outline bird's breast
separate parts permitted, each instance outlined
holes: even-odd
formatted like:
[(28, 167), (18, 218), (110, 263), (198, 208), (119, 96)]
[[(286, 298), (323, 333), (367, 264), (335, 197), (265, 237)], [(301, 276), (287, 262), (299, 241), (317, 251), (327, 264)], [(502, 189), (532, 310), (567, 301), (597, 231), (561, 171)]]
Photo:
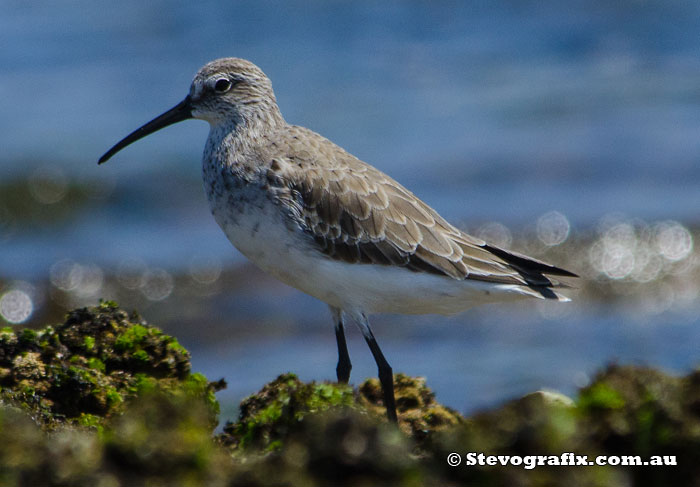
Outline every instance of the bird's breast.
[(261, 180), (245, 178), (228, 168), (222, 168), (215, 164), (209, 164), (205, 162), (203, 169), (204, 187), (212, 214), (217, 222), (233, 245), (257, 266), (287, 282), (289, 278), (285, 278), (279, 274), (292, 267), (293, 258), (290, 254), (309, 247), (309, 238), (283, 208), (277, 203), (267, 184)]

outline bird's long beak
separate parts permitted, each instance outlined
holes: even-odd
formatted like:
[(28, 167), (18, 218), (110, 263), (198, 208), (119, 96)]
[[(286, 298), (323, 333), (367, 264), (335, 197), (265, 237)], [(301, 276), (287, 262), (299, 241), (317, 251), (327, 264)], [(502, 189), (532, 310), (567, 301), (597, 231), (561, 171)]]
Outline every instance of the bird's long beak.
[(184, 100), (174, 107), (137, 129), (117, 143), (110, 149), (99, 159), (98, 164), (101, 164), (105, 162), (122, 149), (136, 141), (150, 134), (168, 126), (184, 120), (193, 118), (192, 113), (192, 108), (189, 94)]

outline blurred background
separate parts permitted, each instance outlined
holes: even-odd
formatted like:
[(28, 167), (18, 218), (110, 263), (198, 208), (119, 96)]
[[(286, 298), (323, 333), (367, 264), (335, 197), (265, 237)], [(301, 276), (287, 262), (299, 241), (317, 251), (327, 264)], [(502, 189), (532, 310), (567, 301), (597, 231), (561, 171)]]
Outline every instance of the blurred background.
[[(0, 5), (0, 325), (37, 326), (61, 320), (65, 310), (111, 298), (177, 337), (192, 353), (193, 368), (211, 379), (226, 377), (228, 389), (219, 393), (224, 418), (233, 416), (238, 401), (284, 371), (294, 371), (304, 380), (335, 380), (335, 337), (326, 306), (260, 273), (232, 248), (211, 217), (201, 186), (200, 159), (209, 126), (200, 120), (181, 123), (136, 143), (99, 168), (96, 159), (127, 133), (179, 102), (187, 93), (192, 76), (206, 61), (225, 56), (244, 57), (258, 64), (272, 79), (282, 112), (289, 122), (309, 127), (398, 179), (453, 223), (496, 244), (541, 257), (582, 274), (570, 304), (527, 302), (477, 308), (456, 317), (382, 315), (373, 318), (375, 333), (394, 370), (425, 377), (441, 402), (462, 412), (470, 412), (540, 388), (558, 389), (571, 395), (607, 362), (640, 363), (682, 373), (698, 365), (700, 345), (700, 254), (693, 244), (700, 236), (700, 4), (693, 0), (570, 0), (439, 2), (396, 1), (180, 2), (105, 1), (29, 2), (6, 0)], [(355, 383), (376, 374), (374, 362), (358, 331), (352, 327), (348, 337)]]

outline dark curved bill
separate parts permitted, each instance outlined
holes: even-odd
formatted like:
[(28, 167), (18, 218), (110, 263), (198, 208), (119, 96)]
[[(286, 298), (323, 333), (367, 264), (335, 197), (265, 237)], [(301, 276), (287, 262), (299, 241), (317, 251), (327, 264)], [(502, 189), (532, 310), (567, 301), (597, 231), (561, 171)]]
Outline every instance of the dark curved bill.
[(188, 95), (184, 100), (174, 107), (134, 131), (116, 144), (110, 149), (99, 159), (98, 164), (101, 164), (105, 162), (122, 149), (136, 141), (152, 133), (168, 126), (184, 120), (192, 118), (190, 97)]

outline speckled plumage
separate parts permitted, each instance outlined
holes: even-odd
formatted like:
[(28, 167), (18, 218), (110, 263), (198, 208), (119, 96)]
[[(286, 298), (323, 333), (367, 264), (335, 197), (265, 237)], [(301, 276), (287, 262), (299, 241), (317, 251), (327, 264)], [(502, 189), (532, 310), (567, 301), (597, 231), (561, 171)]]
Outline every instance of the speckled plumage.
[[(336, 322), (339, 352), (338, 379), (348, 381), (350, 365), (342, 329), (344, 312), (357, 320), (377, 361), (385, 391), (391, 387), (390, 369), (374, 340), (365, 315), (378, 312), (454, 314), (480, 303), (526, 296), (564, 300), (554, 289), (560, 284), (549, 276), (576, 276), (568, 271), (492, 246), (455, 228), (398, 182), (309, 129), (287, 124), (279, 111), (270, 81), (256, 65), (238, 58), (224, 58), (209, 63), (195, 75), (188, 97), (179, 105), (129, 135), (102, 157), (103, 162), (127, 145), (156, 130), (189, 117), (209, 121), (211, 129), (205, 148), (202, 167), (205, 190), (213, 215), (233, 244), (256, 265), (291, 285), (328, 303)], [(391, 420), (394, 394), (385, 397)]]
[[(546, 275), (571, 275), (567, 271), (494, 247), (457, 229), (393, 179), (309, 129), (287, 124), (281, 116), (269, 81), (259, 68), (244, 60), (230, 58), (209, 63), (196, 75), (190, 94), (204, 98), (208, 80), (215, 79), (223, 74), (242, 81), (232, 89), (237, 100), (244, 100), (242, 113), (234, 108), (222, 109), (220, 100), (207, 100), (203, 104), (209, 112), (221, 114), (220, 118), (207, 113), (200, 117), (212, 122), (212, 130), (206, 145), (203, 168), (206, 192), (210, 197), (213, 212), (222, 227), (236, 233), (234, 221), (240, 221), (240, 212), (271, 202), (287, 217), (287, 226), (296, 227), (290, 234), (304, 242), (303, 234), (314, 241), (305, 244), (319, 253), (318, 258), (327, 258), (351, 264), (369, 264), (399, 267), (415, 273), (428, 273), (459, 281), (480, 281), (506, 285), (504, 296), (514, 292), (552, 298), (560, 297), (551, 288), (559, 284)], [(260, 191), (258, 203), (251, 202), (252, 192)], [(470, 300), (465, 300), (462, 310), (473, 304)], [(239, 238), (229, 235), (235, 245)], [(250, 191), (242, 191), (243, 186), (249, 186)]]

